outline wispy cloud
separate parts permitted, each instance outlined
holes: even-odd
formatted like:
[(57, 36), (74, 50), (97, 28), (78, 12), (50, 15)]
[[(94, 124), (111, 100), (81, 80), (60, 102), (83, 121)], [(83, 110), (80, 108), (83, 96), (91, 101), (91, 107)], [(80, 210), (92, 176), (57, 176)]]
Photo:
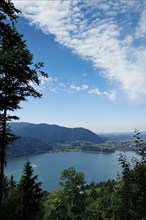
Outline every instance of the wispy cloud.
[(28, 83), (36, 89), (39, 90), (43, 90), (48, 86), (53, 87), (53, 92), (54, 90), (54, 83), (58, 81), (58, 78), (56, 77), (50, 76), (46, 77), (40, 76), (38, 77), (40, 84), (39, 86), (38, 86), (30, 81), (30, 83)]
[(116, 92), (117, 91), (113, 90), (108, 92), (104, 91), (103, 94), (108, 97), (111, 101), (115, 101), (116, 99)]
[(89, 86), (87, 85), (76, 86), (75, 84), (71, 84), (70, 87), (72, 90), (78, 91), (87, 90)]
[(101, 95), (101, 93), (99, 89), (100, 88), (95, 88), (97, 89), (92, 89), (88, 91), (88, 95), (89, 94)]
[(46, 86), (49, 90), (49, 91), (57, 93), (63, 92), (67, 92), (68, 94), (73, 93), (77, 93), (82, 92), (86, 95), (94, 95), (98, 97), (101, 96), (108, 98), (111, 101), (115, 101), (116, 99), (116, 91), (112, 90), (108, 91), (103, 91), (98, 88), (93, 88), (93, 86), (90, 86), (86, 84), (80, 85), (78, 85), (74, 83), (68, 84), (70, 83), (60, 83), (58, 79), (54, 81), (55, 77), (49, 77), (54, 79), (49, 82), (49, 80), (44, 82), (44, 85), (40, 88), (46, 88)]
[(94, 95), (98, 97), (99, 96), (103, 96), (107, 98), (108, 98), (109, 101), (115, 101), (116, 99), (116, 91), (102, 91), (101, 89), (97, 88), (93, 88), (93, 84), (92, 86), (85, 84), (80, 85), (76, 83), (68, 83), (60, 82), (60, 81), (57, 77), (51, 76), (49, 74), (48, 78), (45, 78), (41, 76), (39, 77), (40, 83), (40, 84), (38, 87), (37, 85), (30, 82), (30, 85), (34, 87), (35, 89), (40, 90), (43, 92), (43, 90), (47, 88), (50, 92), (55, 93), (65, 92), (69, 94), (73, 93), (77, 93), (81, 92), (85, 94), (86, 95)]
[(99, 96), (103, 96), (107, 97), (110, 101), (115, 101), (116, 99), (116, 91), (115, 90), (109, 91), (100, 91), (100, 89), (98, 88), (94, 89), (92, 89), (88, 91), (88, 94), (91, 94)]
[[(112, 82), (116, 83), (117, 86), (122, 89), (127, 96), (132, 99), (136, 99), (144, 94), (145, 70), (145, 52), (144, 39), (146, 34), (145, 25), (145, 0), (139, 0), (138, 4), (136, 0), (130, 1), (125, 0), (111, 1), (113, 0), (107, 1), (102, 0), (100, 1), (89, 0), (84, 1), (80, 0), (76, 1), (72, 0), (68, 1), (21, 1), (17, 1), (13, 0), (16, 6), (22, 11), (24, 16), (28, 19), (31, 25), (35, 25), (41, 29), (45, 34), (53, 34), (58, 43), (71, 49), (73, 53), (80, 55), (84, 59), (92, 61), (94, 68), (98, 68), (102, 69), (99, 74)], [(107, 93), (104, 94), (114, 100), (115, 98), (115, 92)], [(74, 86), (73, 90), (79, 90), (83, 89)]]

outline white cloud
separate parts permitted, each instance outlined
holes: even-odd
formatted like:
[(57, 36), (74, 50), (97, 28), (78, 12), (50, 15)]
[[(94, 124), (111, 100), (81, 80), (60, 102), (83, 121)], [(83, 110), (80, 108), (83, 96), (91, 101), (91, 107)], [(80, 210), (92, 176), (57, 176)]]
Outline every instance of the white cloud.
[(96, 89), (92, 89), (88, 91), (88, 95), (89, 94), (101, 95), (101, 93), (99, 89), (97, 87)]
[[(136, 99), (144, 94), (145, 70), (145, 49), (140, 40), (145, 37), (145, 1), (140, 0), (138, 6), (136, 1), (119, 0), (118, 2), (112, 1), (100, 1), (76, 1), (72, 0), (68, 1), (63, 1), (59, 0), (57, 1), (13, 1), (18, 8), (22, 11), (24, 16), (29, 19), (30, 24), (35, 25), (41, 29), (45, 34), (52, 34), (56, 37), (56, 41), (62, 45), (71, 48), (74, 53), (76, 53), (85, 59), (89, 59), (93, 63), (94, 67), (103, 69), (100, 75), (102, 75), (112, 82), (116, 82), (121, 89), (123, 89), (124, 93), (132, 99)], [(78, 86), (72, 85), (72, 89), (79, 91), (84, 89)], [(105, 94), (113, 99), (116, 94), (112, 92)], [(132, 16), (135, 16), (135, 21)]]
[(105, 96), (111, 101), (115, 101), (116, 99), (116, 91), (113, 90), (108, 92), (107, 91), (103, 91), (103, 92), (98, 89), (100, 88), (95, 88), (97, 89), (92, 89), (88, 91), (88, 94), (91, 94), (99, 96)]
[(84, 90), (88, 89), (88, 85), (82, 85), (82, 89)]
[(50, 87), (52, 91), (53, 91), (57, 90), (53, 88), (56, 88), (54, 87), (54, 83), (58, 81), (58, 78), (56, 77), (50, 76), (46, 77), (40, 76), (38, 78), (40, 82), (40, 84), (38, 87), (35, 83), (31, 82), (29, 84), (35, 88), (37, 90), (44, 90), (48, 85)]
[(71, 84), (70, 87), (72, 90), (78, 91), (87, 90), (88, 89), (88, 85), (86, 85), (76, 86), (75, 84)]
[(115, 101), (116, 99), (116, 91), (112, 90), (114, 91), (110, 91), (108, 92), (104, 91), (103, 94), (108, 97), (111, 101)]
[(75, 84), (64, 83), (60, 82), (58, 78), (57, 77), (49, 76), (46, 78), (42, 76), (39, 77), (40, 83), (40, 85), (38, 86), (35, 84), (31, 82), (30, 81), (30, 85), (34, 87), (37, 90), (42, 90), (42, 91), (47, 88), (50, 92), (56, 93), (61, 92), (68, 92), (66, 93), (75, 92), (79, 92), (83, 91), (84, 93), (88, 95), (88, 94), (93, 95), (99, 96), (103, 96), (107, 97), (110, 101), (115, 101), (116, 99), (116, 92), (114, 91), (102, 91), (98, 88), (95, 88), (93, 89), (88, 85), (87, 84), (79, 85), (78, 86)]

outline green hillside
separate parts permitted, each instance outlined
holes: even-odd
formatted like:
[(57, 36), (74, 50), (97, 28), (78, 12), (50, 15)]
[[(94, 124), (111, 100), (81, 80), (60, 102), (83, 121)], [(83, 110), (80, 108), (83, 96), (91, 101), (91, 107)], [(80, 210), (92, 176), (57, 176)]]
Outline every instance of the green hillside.
[[(70, 128), (62, 127), (57, 125), (39, 124), (26, 123), (22, 122), (24, 123), (11, 123), (10, 126), (12, 131), (15, 135), (19, 137), (15, 142), (8, 147), (8, 154), (6, 154), (10, 157), (27, 155), (46, 152), (52, 150), (64, 150), (64, 145), (66, 149), (67, 147), (65, 146), (70, 146), (67, 148), (73, 148), (75, 149), (79, 147), (82, 150), (88, 151), (89, 150), (97, 150), (97, 144), (101, 144), (105, 142), (106, 138), (101, 137), (89, 130), (84, 128)], [(85, 150), (83, 145), (85, 145), (86, 149)], [(88, 145), (89, 147), (86, 146)]]

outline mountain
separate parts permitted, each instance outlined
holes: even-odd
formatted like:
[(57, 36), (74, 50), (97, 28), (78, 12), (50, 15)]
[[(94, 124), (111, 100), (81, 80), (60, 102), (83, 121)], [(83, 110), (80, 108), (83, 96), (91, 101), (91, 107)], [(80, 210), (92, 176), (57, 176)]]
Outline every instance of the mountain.
[[(101, 132), (100, 137), (105, 137), (109, 139), (107, 140), (119, 142), (120, 141), (126, 141), (130, 140), (128, 141), (132, 140), (130, 141), (134, 140), (134, 131), (132, 132), (122, 132), (108, 133), (104, 133), (102, 134)], [(140, 131), (139, 137), (143, 140), (146, 140), (146, 131)]]
[(13, 133), (19, 137), (17, 141), (9, 146), (8, 151), (8, 156), (13, 157), (11, 156), (30, 155), (28, 154), (42, 153), (47, 151), (52, 150), (55, 145), (55, 144), (70, 143), (76, 141), (86, 141), (94, 143), (103, 143), (106, 139), (102, 138), (91, 131), (87, 129), (83, 128), (70, 128), (62, 127), (57, 125), (41, 124), (37, 124), (22, 122), (19, 123), (10, 123), (10, 126)]

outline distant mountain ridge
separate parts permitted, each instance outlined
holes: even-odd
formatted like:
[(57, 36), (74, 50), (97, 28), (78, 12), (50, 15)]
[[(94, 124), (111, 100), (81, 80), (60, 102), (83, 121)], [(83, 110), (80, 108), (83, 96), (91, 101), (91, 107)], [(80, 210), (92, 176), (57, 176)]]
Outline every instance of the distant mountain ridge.
[(10, 123), (10, 125), (12, 132), (16, 135), (20, 137), (13, 145), (10, 145), (8, 152), (8, 156), (15, 156), (24, 155), (28, 154), (45, 152), (51, 150), (56, 143), (68, 143), (76, 141), (86, 141), (94, 143), (103, 143), (105, 139), (101, 137), (89, 130), (84, 128), (69, 128), (56, 125), (51, 125), (43, 123), (41, 124), (36, 124), (24, 122), (20, 122), (16, 123)]

